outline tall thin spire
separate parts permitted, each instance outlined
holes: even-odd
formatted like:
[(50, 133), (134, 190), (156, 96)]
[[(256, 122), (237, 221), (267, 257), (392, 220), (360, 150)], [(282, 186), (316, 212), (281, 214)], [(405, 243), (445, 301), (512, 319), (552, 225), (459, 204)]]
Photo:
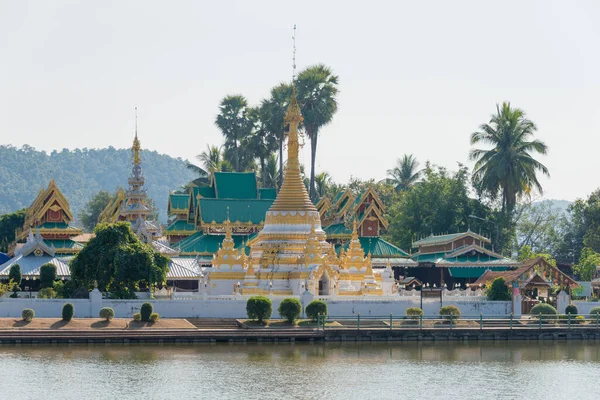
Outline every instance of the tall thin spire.
[(292, 35), (293, 43), (293, 62), (292, 66), (293, 68), (292, 82), (293, 86), (296, 78), (296, 24), (294, 24), (293, 31), (293, 37)]
[(141, 162), (140, 157), (140, 153), (141, 147), (140, 142), (138, 138), (138, 133), (137, 112), (137, 105), (135, 108), (135, 135), (133, 144), (132, 149), (134, 161), (134, 165), (139, 165)]

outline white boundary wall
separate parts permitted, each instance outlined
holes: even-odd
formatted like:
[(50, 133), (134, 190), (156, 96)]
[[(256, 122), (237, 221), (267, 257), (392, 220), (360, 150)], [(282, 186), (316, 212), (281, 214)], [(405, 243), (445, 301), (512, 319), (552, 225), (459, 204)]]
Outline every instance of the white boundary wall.
[[(97, 318), (101, 307), (110, 307), (114, 309), (116, 317), (129, 318), (140, 309), (141, 305), (149, 300), (116, 300), (102, 299), (101, 294), (92, 292), (89, 299), (22, 299), (0, 298), (0, 317), (20, 317), (23, 308), (32, 308), (37, 317), (60, 317), (63, 304), (70, 302), (74, 304), (76, 317), (85, 318), (89, 317)], [(182, 300), (150, 300), (155, 311), (165, 318), (205, 317), (246, 318), (246, 303), (248, 296), (234, 296), (199, 297)], [(378, 299), (319, 296), (318, 298), (328, 303), (329, 314), (333, 316), (353, 316), (359, 313), (363, 316), (404, 316), (408, 307), (421, 307), (420, 298), (404, 298), (397, 296), (383, 297)], [(477, 316), (481, 314), (488, 316), (509, 315), (512, 311), (511, 301), (489, 301), (484, 299), (454, 300), (445, 297), (442, 305), (456, 305), (464, 316)], [(438, 315), (440, 304), (439, 300), (423, 299), (423, 308), (426, 316)], [(278, 318), (277, 308), (284, 297), (273, 297), (273, 318)], [(308, 293), (299, 298), (305, 307), (314, 297)]]

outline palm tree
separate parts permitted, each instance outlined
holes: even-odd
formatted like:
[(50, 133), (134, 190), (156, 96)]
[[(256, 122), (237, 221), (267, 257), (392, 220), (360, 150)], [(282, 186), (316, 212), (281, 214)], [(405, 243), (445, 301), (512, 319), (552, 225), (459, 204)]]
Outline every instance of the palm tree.
[(331, 121), (338, 108), (336, 96), (338, 92), (338, 76), (333, 74), (333, 71), (328, 67), (322, 64), (318, 64), (307, 68), (300, 72), (295, 83), (297, 89), (299, 102), (300, 102), (304, 119), (304, 128), (311, 142), (311, 163), (310, 186), (310, 198), (315, 200), (315, 167), (318, 136), (320, 129)]
[(476, 161), (473, 172), (473, 178), (481, 192), (487, 192), (493, 197), (500, 193), (502, 197), (502, 211), (510, 215), (514, 209), (518, 198), (524, 195), (529, 195), (532, 190), (536, 190), (542, 195), (543, 189), (537, 178), (538, 171), (549, 177), (548, 169), (532, 157), (531, 153), (547, 154), (547, 145), (539, 140), (531, 140), (537, 128), (533, 122), (526, 118), (523, 110), (516, 108), (511, 108), (510, 103), (504, 102), (501, 106), (497, 104), (497, 113), (492, 116), (489, 124), (482, 124), (479, 132), (474, 132), (471, 136), (471, 146), (480, 143), (492, 144), (493, 148), (488, 150), (480, 149), (471, 149), (470, 154), (470, 159)]
[(392, 184), (397, 192), (410, 188), (413, 185), (421, 178), (422, 170), (419, 170), (419, 163), (413, 155), (404, 154), (401, 158), (397, 159), (396, 166), (392, 169), (388, 170), (387, 173), (390, 177), (386, 182)]
[(263, 187), (272, 188), (278, 188), (278, 180), (280, 175), (278, 165), (278, 158), (276, 154), (272, 153), (268, 157), (264, 171), (261, 171), (261, 180), (263, 183)]
[(196, 179), (202, 183), (212, 184), (214, 177), (214, 173), (219, 171), (226, 172), (232, 170), (231, 164), (225, 159), (222, 147), (207, 145), (207, 149), (195, 157), (200, 163), (201, 167), (190, 163), (187, 164), (187, 168), (199, 174), (200, 178)]
[(247, 137), (251, 129), (251, 124), (247, 116), (247, 111), (248, 107), (247, 100), (242, 95), (231, 95), (225, 97), (221, 102), (219, 108), (219, 113), (216, 118), (215, 123), (222, 133), (225, 138), (225, 155), (235, 168), (236, 171), (240, 172), (244, 170), (242, 167), (242, 155), (240, 151), (241, 142)]
[[(270, 98), (262, 101), (261, 106), (265, 115), (264, 123), (269, 131), (276, 139), (279, 149), (279, 170), (283, 172), (283, 149), (286, 136), (286, 127), (284, 123), (284, 118), (290, 99), (292, 91), (292, 86), (286, 83), (282, 83), (271, 89)], [(278, 174), (278, 180), (279, 184), (276, 186), (281, 187), (283, 178), (283, 174)]]
[(270, 118), (269, 106), (263, 102), (261, 106), (248, 109), (248, 115), (253, 127), (252, 132), (248, 140), (248, 146), (247, 150), (259, 159), (260, 167), (260, 172), (262, 185), (264, 188), (266, 184), (265, 180), (266, 178), (265, 169), (266, 163), (270, 155), (276, 150), (277, 144), (277, 137), (268, 129), (266, 121)]
[(331, 183), (331, 179), (330, 175), (326, 172), (321, 172), (315, 176), (315, 184), (316, 194), (319, 198), (325, 196), (328, 191), (329, 187)]

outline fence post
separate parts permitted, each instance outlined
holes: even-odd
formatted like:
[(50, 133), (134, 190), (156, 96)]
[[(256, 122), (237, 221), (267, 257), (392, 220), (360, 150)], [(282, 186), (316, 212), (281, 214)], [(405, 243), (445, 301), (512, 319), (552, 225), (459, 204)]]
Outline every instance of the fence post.
[(453, 325), (453, 315), (454, 314), (450, 313), (450, 329), (452, 329)]
[(423, 322), (423, 314), (420, 314), (419, 319), (419, 329), (422, 330)]
[(568, 317), (568, 329), (571, 329), (571, 315), (569, 312)]
[(511, 312), (510, 317), (510, 330), (512, 330), (513, 324), (513, 315)]
[(390, 321), (389, 319), (390, 325), (390, 330), (392, 330), (393, 324), (393, 317), (391, 312), (390, 315)]
[(357, 318), (357, 330), (360, 330), (360, 313), (358, 313)]
[(598, 329), (599, 324), (599, 320), (600, 314), (596, 313), (596, 329)]
[(480, 322), (479, 320), (480, 324), (480, 330), (482, 330), (483, 326), (483, 317), (481, 312), (480, 315), (480, 320), (479, 318)]
[(542, 325), (542, 314), (539, 314), (539, 328), (541, 331)]

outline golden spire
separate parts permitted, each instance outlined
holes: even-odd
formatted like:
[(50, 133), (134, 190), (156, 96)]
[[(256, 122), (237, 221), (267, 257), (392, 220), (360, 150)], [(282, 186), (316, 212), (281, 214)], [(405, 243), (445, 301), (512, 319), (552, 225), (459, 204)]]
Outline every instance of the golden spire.
[(310, 199), (302, 179), (298, 154), (299, 150), (298, 129), (299, 125), (303, 120), (302, 114), (296, 98), (296, 89), (293, 85), (291, 99), (284, 119), (285, 124), (289, 124), (288, 147), (288, 155), (283, 184), (274, 202), (269, 211), (318, 211)]
[(353, 224), (353, 228), (351, 240), (354, 241), (358, 241), (357, 224), (356, 218), (354, 218)]
[(137, 107), (135, 107), (135, 138), (134, 138), (132, 150), (134, 159), (134, 165), (139, 165), (140, 163), (140, 152), (141, 148), (139, 139), (138, 138), (137, 116)]

